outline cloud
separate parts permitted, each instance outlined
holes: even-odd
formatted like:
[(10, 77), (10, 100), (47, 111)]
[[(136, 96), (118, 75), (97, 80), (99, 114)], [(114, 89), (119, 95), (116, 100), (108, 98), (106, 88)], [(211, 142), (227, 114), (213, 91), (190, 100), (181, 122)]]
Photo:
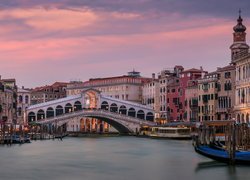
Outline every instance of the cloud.
[(250, 9), (250, 4), (248, 0), (241, 0), (237, 1), (233, 0), (209, 0), (205, 1), (195, 0), (136, 0), (125, 0), (127, 1), (119, 0), (82, 0), (35, 0), (37, 1), (29, 0), (13, 0), (9, 1), (1, 1), (0, 7), (5, 8), (27, 7), (31, 7), (40, 6), (48, 8), (72, 8), (81, 8), (86, 7), (92, 9), (113, 12), (137, 12), (141, 13), (156, 12), (160, 14), (171, 13), (178, 12), (187, 16), (191, 14), (204, 15), (220, 16), (229, 17), (234, 17), (233, 14), (237, 13), (238, 9), (242, 8), (247, 17), (250, 17), (250, 12), (247, 10)]
[[(129, 0), (125, 1), (115, 0), (38, 0), (34, 1), (28, 0), (0, 1), (0, 49), (1, 61), (0, 72), (6, 77), (14, 75), (18, 80), (18, 84), (32, 87), (59, 80), (67, 81), (73, 78), (85, 80), (92, 77), (120, 75), (134, 68), (138, 69), (142, 74), (149, 75), (153, 72), (158, 72), (164, 67), (171, 67), (178, 63), (186, 67), (203, 65), (205, 69), (212, 70), (217, 66), (223, 66), (229, 63), (229, 46), (232, 42), (232, 28), (236, 22), (238, 6), (250, 9), (248, 1), (216, 1), (180, 0)], [(245, 25), (250, 26), (247, 12), (243, 11)]]

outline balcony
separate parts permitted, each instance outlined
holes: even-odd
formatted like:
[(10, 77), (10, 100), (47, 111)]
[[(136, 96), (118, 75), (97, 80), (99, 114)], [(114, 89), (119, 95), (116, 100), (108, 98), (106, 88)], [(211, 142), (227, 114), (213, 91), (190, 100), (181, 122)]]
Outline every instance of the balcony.
[(229, 110), (229, 108), (217, 108), (216, 111), (218, 113), (227, 113)]

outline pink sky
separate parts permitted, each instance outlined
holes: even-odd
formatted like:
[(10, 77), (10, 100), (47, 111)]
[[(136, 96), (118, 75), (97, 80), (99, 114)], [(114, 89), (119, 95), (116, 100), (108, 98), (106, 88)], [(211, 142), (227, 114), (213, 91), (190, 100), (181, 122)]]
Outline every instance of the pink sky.
[[(0, 52), (1, 58), (0, 75), (4, 78), (16, 78), (18, 86), (33, 87), (52, 83), (56, 81), (85, 80), (92, 78), (118, 75), (122, 75), (133, 69), (139, 71), (145, 76), (151, 76), (152, 73), (157, 73), (164, 68), (168, 68), (178, 65), (182, 65), (186, 68), (198, 68), (202, 65), (205, 70), (212, 71), (218, 67), (227, 65), (230, 61), (230, 54), (229, 47), (232, 42), (232, 27), (236, 24), (237, 14), (235, 12), (235, 18), (229, 18), (222, 16), (217, 17), (210, 15), (185, 15), (178, 12), (173, 12), (161, 14), (154, 11), (146, 12), (134, 11), (128, 12), (81, 7), (63, 8), (52, 6), (48, 8), (39, 6), (31, 6), (27, 7), (19, 7), (3, 8), (0, 12)], [(244, 24), (250, 28), (250, 19), (243, 16)]]

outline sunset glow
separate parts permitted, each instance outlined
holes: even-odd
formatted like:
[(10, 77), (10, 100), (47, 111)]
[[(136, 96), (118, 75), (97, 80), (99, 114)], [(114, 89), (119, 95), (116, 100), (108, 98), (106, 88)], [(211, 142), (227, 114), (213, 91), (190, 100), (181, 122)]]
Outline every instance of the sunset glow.
[[(206, 70), (211, 71), (230, 62), (230, 54), (229, 47), (232, 42), (232, 28), (236, 21), (238, 9), (231, 9), (221, 13), (216, 7), (212, 12), (208, 10), (202, 12), (194, 11), (201, 7), (193, 7), (192, 12), (188, 12), (184, 10), (187, 4), (183, 3), (183, 8), (176, 3), (176, 9), (169, 8), (168, 4), (162, 2), (162, 6), (167, 8), (163, 10), (152, 6), (153, 8), (148, 7), (149, 3), (156, 6), (160, 5), (151, 1), (129, 1), (124, 4), (111, 0), (106, 1), (101, 8), (99, 3), (76, 1), (53, 0), (29, 3), (29, 1), (20, 1), (15, 5), (7, 3), (1, 3), (0, 20), (0, 47), (1, 61), (0, 72), (3, 77), (16, 77), (18, 85), (23, 85), (31, 87), (50, 83), (56, 81), (69, 81), (75, 79), (86, 80), (92, 77), (122, 75), (134, 68), (139, 71), (145, 76), (150, 76), (153, 72), (157, 73), (163, 68), (172, 67), (176, 64), (182, 64), (185, 68), (202, 66)], [(250, 26), (249, 13), (243, 10), (244, 24)], [(136, 8), (139, 4), (141, 8)]]

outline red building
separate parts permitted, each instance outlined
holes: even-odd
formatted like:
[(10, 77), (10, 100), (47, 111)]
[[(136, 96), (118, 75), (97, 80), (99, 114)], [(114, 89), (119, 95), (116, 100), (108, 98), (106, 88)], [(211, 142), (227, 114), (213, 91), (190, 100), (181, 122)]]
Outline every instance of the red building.
[(168, 120), (173, 121), (181, 121), (185, 119), (186, 115), (185, 111), (187, 104), (185, 101), (185, 92), (187, 87), (190, 80), (195, 80), (201, 78), (206, 72), (201, 69), (196, 69), (194, 68), (187, 70), (184, 71), (184, 68), (181, 66), (175, 66), (175, 71), (179, 73), (177, 73), (170, 77), (169, 77), (168, 81), (167, 90), (167, 106)]

